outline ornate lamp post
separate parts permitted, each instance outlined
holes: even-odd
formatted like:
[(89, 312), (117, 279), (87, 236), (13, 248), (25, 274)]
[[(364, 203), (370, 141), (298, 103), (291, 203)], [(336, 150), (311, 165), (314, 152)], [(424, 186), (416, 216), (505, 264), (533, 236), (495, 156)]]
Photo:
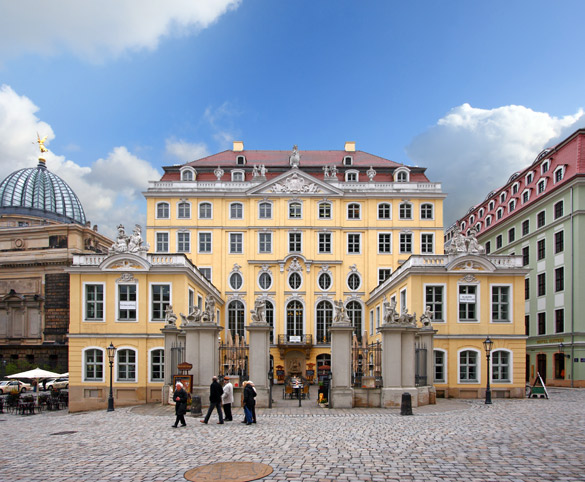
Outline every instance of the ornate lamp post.
[(487, 382), (486, 393), (485, 404), (492, 404), (492, 397), (490, 383), (490, 378), (491, 373), (490, 364), (490, 357), (492, 348), (494, 342), (490, 339), (488, 334), (488, 336), (483, 342), (484, 348), (486, 353), (487, 363)]
[(107, 347), (107, 352), (109, 361), (110, 369), (110, 391), (108, 401), (108, 405), (107, 412), (114, 411), (113, 385), (113, 365), (115, 357), (116, 349), (112, 342), (109, 347)]

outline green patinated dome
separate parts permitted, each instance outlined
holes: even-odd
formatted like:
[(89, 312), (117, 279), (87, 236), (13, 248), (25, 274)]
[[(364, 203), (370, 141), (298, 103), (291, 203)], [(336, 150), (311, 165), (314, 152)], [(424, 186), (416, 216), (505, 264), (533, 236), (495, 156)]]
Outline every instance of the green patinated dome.
[(85, 225), (86, 219), (83, 208), (78, 198), (71, 188), (59, 177), (48, 170), (42, 158), (36, 168), (26, 168), (13, 172), (0, 183), (0, 214), (13, 214), (33, 216), (68, 223), (74, 223)]

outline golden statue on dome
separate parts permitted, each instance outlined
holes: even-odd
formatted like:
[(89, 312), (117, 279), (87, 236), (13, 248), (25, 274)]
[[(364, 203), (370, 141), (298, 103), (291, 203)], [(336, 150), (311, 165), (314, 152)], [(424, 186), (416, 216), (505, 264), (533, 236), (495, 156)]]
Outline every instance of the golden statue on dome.
[(37, 142), (39, 145), (39, 146), (41, 153), (49, 152), (48, 151), (48, 150), (44, 145), (45, 141), (46, 141), (48, 136), (45, 136), (41, 139), (38, 133), (37, 134)]

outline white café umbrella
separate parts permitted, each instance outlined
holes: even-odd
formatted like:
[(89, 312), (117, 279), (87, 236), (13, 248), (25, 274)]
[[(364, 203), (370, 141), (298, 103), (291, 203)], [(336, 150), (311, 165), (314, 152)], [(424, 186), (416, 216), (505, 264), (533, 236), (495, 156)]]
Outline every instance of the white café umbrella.
[[(7, 376), (7, 378), (12, 378), (19, 379), (23, 378), (30, 379), (35, 379), (37, 383), (37, 396), (39, 392), (39, 381), (44, 379), (53, 378), (57, 378), (61, 376), (59, 374), (38, 368), (35, 369), (11, 375)], [(38, 395), (37, 400), (38, 402)]]

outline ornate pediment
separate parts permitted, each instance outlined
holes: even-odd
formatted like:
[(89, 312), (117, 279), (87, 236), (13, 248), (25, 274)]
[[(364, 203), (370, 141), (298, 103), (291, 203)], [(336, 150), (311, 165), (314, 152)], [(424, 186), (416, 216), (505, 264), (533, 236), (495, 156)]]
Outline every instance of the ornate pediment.
[(276, 194), (299, 195), (339, 196), (343, 192), (318, 179), (298, 169), (293, 169), (250, 190), (247, 194), (256, 194), (260, 195), (264, 194), (268, 196)]

